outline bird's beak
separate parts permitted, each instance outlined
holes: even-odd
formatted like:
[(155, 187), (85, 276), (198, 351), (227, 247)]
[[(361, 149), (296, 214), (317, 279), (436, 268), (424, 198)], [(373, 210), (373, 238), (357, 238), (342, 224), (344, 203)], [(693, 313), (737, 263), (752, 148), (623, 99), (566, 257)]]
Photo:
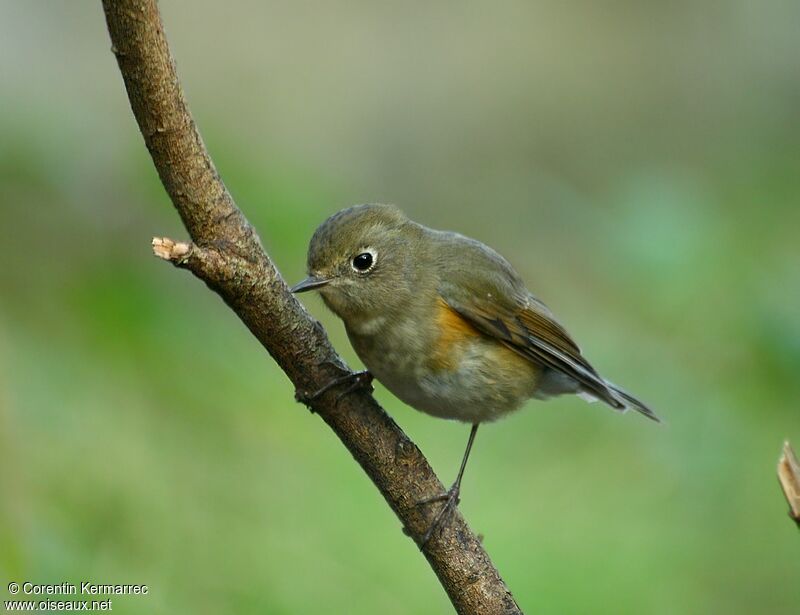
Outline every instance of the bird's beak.
[(312, 275), (295, 285), (289, 290), (293, 293), (301, 293), (317, 289), (326, 285), (331, 281), (328, 279), (320, 278)]

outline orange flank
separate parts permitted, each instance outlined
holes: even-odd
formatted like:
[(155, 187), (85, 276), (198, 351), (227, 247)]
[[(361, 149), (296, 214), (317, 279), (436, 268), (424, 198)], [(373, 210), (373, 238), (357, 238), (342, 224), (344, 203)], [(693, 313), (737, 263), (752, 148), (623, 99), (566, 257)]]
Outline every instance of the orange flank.
[(440, 333), (434, 344), (429, 364), (433, 370), (451, 370), (458, 368), (458, 361), (465, 342), (483, 335), (476, 328), (448, 305), (440, 298), (437, 301), (436, 322)]
[(494, 385), (500, 382), (510, 386), (525, 386), (533, 389), (539, 378), (540, 367), (503, 344), (499, 344), (479, 330), (442, 300), (438, 298), (437, 303), (436, 321), (439, 331), (439, 335), (435, 342), (427, 366), (434, 371), (458, 371), (462, 366), (465, 351), (469, 350), (473, 343), (483, 341), (480, 355), (494, 367), (494, 377), (484, 379), (482, 385)]

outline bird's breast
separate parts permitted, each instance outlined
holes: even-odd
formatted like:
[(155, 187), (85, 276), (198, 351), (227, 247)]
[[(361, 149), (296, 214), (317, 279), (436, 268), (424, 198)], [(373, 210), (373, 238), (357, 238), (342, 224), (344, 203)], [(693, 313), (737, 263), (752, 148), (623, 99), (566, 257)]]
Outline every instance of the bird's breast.
[(417, 409), (436, 416), (471, 422), (492, 420), (513, 409), (533, 395), (538, 378), (538, 367), (509, 349), (496, 339), (486, 336), (441, 300), (436, 301), (431, 317), (384, 315), (347, 325), (348, 334), (355, 350), (366, 366), (383, 385), (404, 402)]

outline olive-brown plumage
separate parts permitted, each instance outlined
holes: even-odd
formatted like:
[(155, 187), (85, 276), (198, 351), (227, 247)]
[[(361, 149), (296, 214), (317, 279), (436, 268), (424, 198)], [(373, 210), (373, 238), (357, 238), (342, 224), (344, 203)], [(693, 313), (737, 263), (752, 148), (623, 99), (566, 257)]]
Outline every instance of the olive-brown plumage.
[(543, 399), (563, 393), (575, 393), (601, 400), (619, 411), (631, 407), (653, 419), (656, 415), (644, 404), (602, 378), (583, 356), (578, 346), (545, 305), (533, 296), (508, 262), (495, 251), (481, 243), (455, 233), (435, 231), (409, 220), (399, 209), (386, 205), (363, 205), (344, 210), (330, 217), (316, 231), (309, 246), (308, 265), (310, 277), (297, 290), (318, 288), (326, 304), (342, 319), (354, 348), (371, 373), (393, 393), (417, 409), (439, 416), (476, 423), (497, 418), (532, 397)]
[(308, 252), (308, 278), (292, 289), (296, 292), (318, 289), (326, 305), (343, 320), (349, 339), (370, 373), (402, 400), (417, 409), (436, 416), (464, 421), (474, 425), (460, 473), (432, 530), (457, 500), (461, 476), (478, 424), (495, 419), (521, 406), (529, 398), (545, 399), (564, 393), (576, 393), (590, 400), (599, 399), (618, 411), (632, 408), (656, 421), (656, 415), (642, 402), (601, 377), (582, 354), (578, 346), (545, 305), (531, 294), (509, 262), (485, 244), (455, 233), (432, 230), (412, 221), (394, 206), (370, 204), (347, 208), (330, 217), (313, 233)]

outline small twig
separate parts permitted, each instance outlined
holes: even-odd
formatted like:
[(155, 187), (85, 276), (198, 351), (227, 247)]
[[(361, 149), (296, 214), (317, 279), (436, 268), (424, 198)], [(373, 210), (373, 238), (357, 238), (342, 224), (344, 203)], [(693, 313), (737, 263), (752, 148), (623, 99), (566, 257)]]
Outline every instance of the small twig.
[(779, 481), (790, 508), (789, 515), (800, 527), (800, 464), (788, 440), (784, 444), (783, 451), (778, 463), (777, 471)]

